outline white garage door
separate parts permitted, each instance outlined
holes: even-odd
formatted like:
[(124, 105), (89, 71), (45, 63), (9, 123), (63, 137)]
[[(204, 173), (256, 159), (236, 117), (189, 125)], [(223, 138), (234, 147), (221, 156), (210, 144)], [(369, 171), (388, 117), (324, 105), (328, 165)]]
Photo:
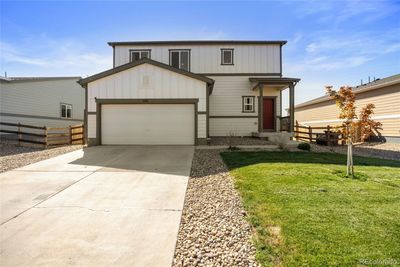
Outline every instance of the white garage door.
[(101, 135), (102, 144), (106, 144), (151, 145), (194, 145), (194, 104), (103, 104), (101, 114)]

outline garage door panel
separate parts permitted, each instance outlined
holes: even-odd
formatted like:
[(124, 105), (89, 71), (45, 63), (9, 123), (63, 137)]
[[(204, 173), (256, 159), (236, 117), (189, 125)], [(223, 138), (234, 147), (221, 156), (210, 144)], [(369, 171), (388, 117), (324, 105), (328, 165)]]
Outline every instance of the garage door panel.
[(194, 104), (118, 104), (110, 105), (102, 105), (101, 119), (102, 143), (107, 144), (157, 145), (194, 145)]

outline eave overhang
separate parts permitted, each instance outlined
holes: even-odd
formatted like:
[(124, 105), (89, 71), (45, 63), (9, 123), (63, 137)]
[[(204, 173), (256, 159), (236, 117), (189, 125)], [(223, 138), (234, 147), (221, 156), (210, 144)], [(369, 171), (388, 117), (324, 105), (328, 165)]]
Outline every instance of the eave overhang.
[(275, 44), (283, 46), (288, 42), (285, 40), (181, 40), (177, 41), (130, 41), (112, 42), (108, 42), (108, 45), (113, 47), (116, 46), (123, 46), (146, 45), (258, 45)]
[(256, 83), (256, 84), (253, 88), (253, 90), (257, 89), (260, 85), (281, 86), (283, 86), (285, 88), (289, 86), (290, 85), (294, 85), (294, 86), (302, 79), (297, 78), (279, 77), (250, 77), (249, 79), (251, 83)]

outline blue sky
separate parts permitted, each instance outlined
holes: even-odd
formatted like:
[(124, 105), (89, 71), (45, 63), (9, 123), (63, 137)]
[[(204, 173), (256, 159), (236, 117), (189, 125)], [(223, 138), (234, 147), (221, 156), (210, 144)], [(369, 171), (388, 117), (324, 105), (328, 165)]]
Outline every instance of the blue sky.
[(380, 78), (400, 73), (400, 1), (352, 1), (176, 1), (1, 1), (0, 65), (1, 76), (6, 70), (9, 76), (64, 76), (68, 75), (87, 76), (112, 67), (112, 49), (105, 42), (110, 41), (208, 39), (288, 40), (283, 50), (283, 76), (302, 78), (297, 87), (296, 103), (300, 103), (324, 94), (324, 85), (358, 85), (362, 79), (367, 82), (368, 76)]

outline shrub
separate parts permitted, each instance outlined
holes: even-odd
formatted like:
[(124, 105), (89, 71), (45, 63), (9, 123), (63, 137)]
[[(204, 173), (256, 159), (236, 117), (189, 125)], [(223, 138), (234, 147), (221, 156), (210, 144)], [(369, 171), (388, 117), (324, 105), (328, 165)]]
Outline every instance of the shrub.
[(298, 149), (303, 150), (310, 151), (311, 147), (310, 144), (306, 143), (300, 143), (297, 147)]

